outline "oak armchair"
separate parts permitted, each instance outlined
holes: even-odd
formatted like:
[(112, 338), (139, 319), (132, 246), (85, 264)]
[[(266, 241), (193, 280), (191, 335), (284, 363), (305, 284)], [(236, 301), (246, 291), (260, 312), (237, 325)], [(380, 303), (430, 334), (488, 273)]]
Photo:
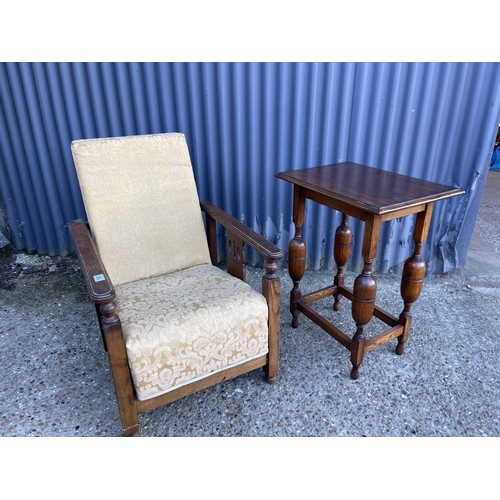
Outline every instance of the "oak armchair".
[[(124, 435), (140, 435), (138, 415), (208, 387), (258, 368), (264, 368), (266, 382), (276, 382), (279, 366), (279, 305), (280, 283), (276, 273), (278, 260), (284, 255), (279, 248), (210, 202), (201, 202), (201, 211), (186, 140), (182, 133), (148, 135), (72, 141), (71, 147), (88, 220), (75, 220), (70, 223), (70, 231), (90, 296), (95, 305), (104, 346), (108, 353)], [(249, 245), (265, 257), (262, 295), (245, 283), (244, 244)], [(219, 269), (216, 231), (217, 222), (226, 228), (227, 272)], [(204, 228), (202, 211), (207, 221)]]

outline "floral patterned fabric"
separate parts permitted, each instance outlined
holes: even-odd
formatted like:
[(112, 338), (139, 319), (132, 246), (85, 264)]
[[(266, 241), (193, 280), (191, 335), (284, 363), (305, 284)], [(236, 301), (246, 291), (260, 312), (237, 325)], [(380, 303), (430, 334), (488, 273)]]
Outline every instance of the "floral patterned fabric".
[(139, 401), (148, 399), (231, 366), (237, 365), (268, 352), (268, 308), (265, 298), (242, 281), (211, 265), (201, 265), (164, 275), (116, 286), (118, 313), (122, 324), (133, 381)]
[(72, 142), (71, 148), (88, 219), (99, 254), (114, 286), (136, 281), (211, 262), (196, 186), (185, 136), (179, 133), (168, 133), (122, 137), (78, 140)]

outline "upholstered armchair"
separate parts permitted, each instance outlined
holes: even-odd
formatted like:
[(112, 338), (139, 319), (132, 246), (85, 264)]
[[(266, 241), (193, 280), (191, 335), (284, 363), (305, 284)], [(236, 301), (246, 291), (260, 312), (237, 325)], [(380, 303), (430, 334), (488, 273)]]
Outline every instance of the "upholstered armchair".
[[(183, 133), (162, 134), (73, 141), (71, 147), (88, 221), (77, 220), (70, 223), (70, 231), (90, 296), (95, 305), (104, 346), (108, 353), (124, 435), (139, 435), (139, 414), (255, 369), (264, 368), (266, 382), (276, 382), (279, 365), (279, 305), (280, 283), (277, 274), (277, 261), (284, 255), (280, 249), (230, 215), (208, 202), (199, 202), (187, 144)], [(262, 294), (245, 283), (244, 245), (250, 245), (265, 258), (265, 273), (262, 279)], [(227, 273), (218, 267), (217, 222), (224, 227), (227, 235)]]

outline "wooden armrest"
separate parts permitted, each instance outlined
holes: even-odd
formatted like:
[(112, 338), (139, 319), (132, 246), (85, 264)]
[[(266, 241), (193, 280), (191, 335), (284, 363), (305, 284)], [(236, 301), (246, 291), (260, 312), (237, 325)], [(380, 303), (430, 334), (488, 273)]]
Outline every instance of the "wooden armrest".
[(233, 232), (238, 236), (246, 243), (264, 256), (266, 260), (276, 261), (284, 256), (283, 251), (278, 247), (261, 235), (260, 235), (250, 228), (223, 210), (208, 201), (203, 201), (200, 203), (203, 211), (210, 217), (217, 221), (227, 229)]
[(84, 276), (89, 294), (94, 303), (101, 304), (115, 300), (115, 293), (114, 288), (103, 264), (99, 256), (89, 231), (85, 223), (81, 219), (70, 222), (69, 227), (70, 233), (73, 240), (82, 272)]

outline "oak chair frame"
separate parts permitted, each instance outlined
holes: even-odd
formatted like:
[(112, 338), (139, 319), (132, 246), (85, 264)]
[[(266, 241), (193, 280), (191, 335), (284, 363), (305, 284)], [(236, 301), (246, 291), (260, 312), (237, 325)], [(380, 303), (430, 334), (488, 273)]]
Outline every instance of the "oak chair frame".
[[(265, 260), (265, 273), (262, 279), (262, 293), (268, 303), (268, 353), (239, 365), (231, 367), (158, 396), (145, 400), (137, 400), (129, 366), (122, 328), (117, 311), (115, 290), (96, 248), (87, 224), (81, 220), (74, 220), (68, 225), (89, 294), (95, 306), (104, 347), (108, 352), (124, 436), (140, 436), (138, 415), (159, 407), (209, 387), (259, 368), (264, 367), (266, 383), (276, 383), (279, 367), (280, 281), (277, 272), (277, 261), (285, 255), (281, 249), (221, 209), (206, 200), (199, 204), (206, 217), (206, 229), (209, 251), (212, 265), (218, 266), (218, 254), (216, 224), (220, 223), (226, 230), (227, 260), (227, 272), (233, 276), (245, 281), (245, 259), (244, 244), (248, 245), (261, 254)], [(103, 275), (105, 280), (95, 282), (93, 276)]]

